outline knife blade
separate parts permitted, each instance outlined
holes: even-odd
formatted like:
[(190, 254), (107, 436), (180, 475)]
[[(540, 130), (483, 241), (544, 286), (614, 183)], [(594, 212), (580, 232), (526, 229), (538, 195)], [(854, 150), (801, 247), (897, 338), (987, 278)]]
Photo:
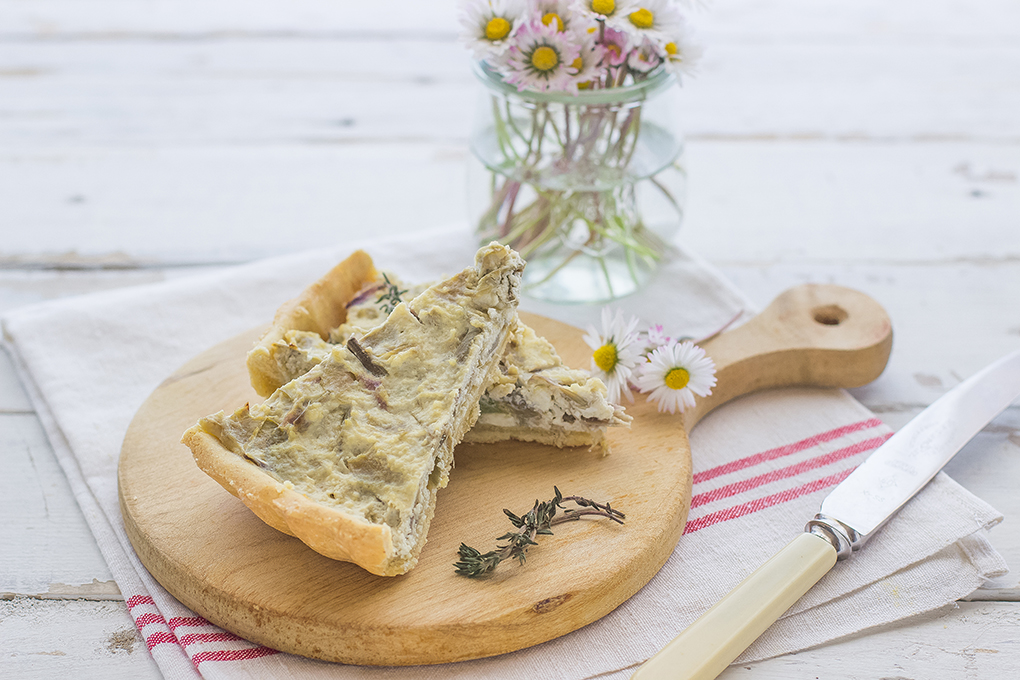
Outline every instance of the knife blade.
[(714, 678), (832, 568), (837, 561), (849, 558), (939, 472), (944, 465), (979, 431), (1020, 396), (1020, 349), (989, 365), (935, 401), (876, 450), (823, 500), (820, 510), (797, 537), (638, 669), (631, 679), (709, 680)]

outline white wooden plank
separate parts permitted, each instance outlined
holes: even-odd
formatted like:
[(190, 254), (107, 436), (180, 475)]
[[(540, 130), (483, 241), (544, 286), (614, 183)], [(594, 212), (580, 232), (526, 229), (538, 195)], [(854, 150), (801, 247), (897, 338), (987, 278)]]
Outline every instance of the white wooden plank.
[[(424, 4), (397, 0), (376, 0), (371, 3), (337, 3), (332, 0), (292, 0), (284, 4), (262, 0), (221, 0), (211, 3), (200, 0), (32, 0), (0, 0), (1, 37), (53, 39), (69, 36), (80, 38), (129, 39), (151, 34), (165, 39), (179, 36), (266, 33), (389, 32), (447, 34), (456, 30), (456, 0), (433, 0)], [(800, 0), (777, 3), (766, 0), (713, 0), (692, 16), (706, 33), (787, 41), (793, 38), (827, 40), (864, 36), (892, 41), (904, 39), (1011, 38), (1020, 34), (1017, 4), (1011, 0), (983, 0), (980, 4), (958, 0), (906, 1), (895, 3), (873, 0), (842, 4)]]
[(27, 395), (23, 389), (15, 373), (11, 358), (5, 349), (0, 349), (0, 414), (24, 414), (31, 413), (32, 407)]
[(260, 0), (222, 0), (212, 3), (195, 0), (87, 0), (34, 0), (28, 3), (17, 0), (3, 0), (0, 4), (0, 36), (7, 38), (59, 39), (64, 36), (83, 38), (124, 39), (151, 36), (165, 39), (198, 35), (211, 36), (257, 33), (318, 33), (341, 32), (355, 34), (369, 32), (387, 33), (416, 31), (449, 35), (456, 32), (456, 0), (432, 0), (426, 3), (415, 3), (402, 0), (375, 0), (371, 3), (338, 3), (327, 0), (291, 0), (285, 4)]
[[(466, 140), (480, 86), (474, 81), (467, 50), (454, 40), (391, 39), (294, 39), (269, 37), (210, 41), (116, 41), (0, 43), (0, 144), (16, 149), (72, 144), (92, 145), (333, 143), (375, 139)], [(686, 81), (679, 113), (684, 131), (692, 138), (785, 139), (999, 141), (1020, 144), (1020, 92), (1013, 75), (1020, 71), (1020, 42), (998, 45), (791, 43), (721, 43), (708, 50), (700, 75)]]
[[(410, 144), (209, 147), (162, 149), (63, 148), (27, 153), (0, 153), (0, 196), (5, 234), (0, 253), (8, 259), (72, 250), (84, 255), (115, 253), (169, 263), (237, 260), (312, 247), (314, 243), (339, 241), (366, 228), (395, 235), (466, 219), (465, 149), (456, 145)], [(1009, 263), (1020, 256), (1020, 157), (1015, 147), (978, 144), (859, 145), (824, 142), (690, 142), (686, 157), (689, 181), (687, 218), (679, 239), (710, 260), (729, 263), (802, 261), (917, 262), (972, 260)]]
[(67, 601), (49, 601), (26, 598), (0, 601), (0, 662), (4, 677), (22, 680), (50, 680), (54, 678), (69, 677), (84, 680), (156, 680), (162, 677), (123, 602)]
[(5, 205), (3, 255), (12, 256), (71, 250), (84, 254), (119, 252), (159, 261), (237, 261), (277, 252), (295, 251), (363, 235), (367, 229), (379, 234), (412, 232), (462, 219), (465, 212), (463, 150), (432, 144), (352, 146), (311, 146), (61, 150), (29, 158), (5, 156), (0, 161), (0, 205)]
[(1014, 147), (972, 144), (934, 144), (888, 145), (821, 143), (692, 143), (687, 146), (688, 208), (680, 239), (711, 260), (721, 262), (774, 262), (824, 260), (835, 266), (848, 261), (895, 263), (979, 259), (1010, 262), (1020, 253), (1020, 230), (1016, 229), (1020, 206), (1020, 158)]
[(27, 595), (57, 599), (123, 599), (85, 521), (35, 415), (0, 414), (0, 464), (5, 471), (0, 477), (0, 531), (0, 545), (17, 547), (0, 550), (0, 597)]

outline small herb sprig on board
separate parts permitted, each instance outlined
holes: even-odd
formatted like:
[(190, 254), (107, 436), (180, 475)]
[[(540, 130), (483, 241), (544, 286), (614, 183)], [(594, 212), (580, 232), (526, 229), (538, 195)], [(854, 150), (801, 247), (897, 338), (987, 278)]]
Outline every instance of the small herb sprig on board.
[[(508, 509), (502, 510), (517, 530), (498, 537), (497, 541), (509, 541), (485, 554), (462, 543), (458, 551), (460, 559), (455, 565), (457, 574), (472, 577), (478, 577), (492, 572), (504, 559), (516, 558), (522, 566), (526, 560), (526, 552), (531, 545), (538, 545), (534, 538), (538, 535), (552, 535), (551, 526), (577, 520), (584, 516), (600, 516), (620, 524), (624, 524), (625, 514), (612, 508), (609, 503), (602, 504), (577, 496), (563, 496), (558, 488), (554, 486), (555, 498), (545, 502), (535, 501), (533, 508), (520, 518)], [(573, 502), (578, 508), (563, 508), (564, 502)], [(557, 515), (557, 510), (563, 510), (562, 514)]]
[(384, 273), (383, 276), (385, 284), (385, 290), (381, 296), (376, 300), (377, 304), (381, 304), (384, 311), (388, 314), (393, 312), (395, 308), (401, 301), (401, 296), (409, 291), (400, 289), (397, 285), (389, 281), (387, 274)]

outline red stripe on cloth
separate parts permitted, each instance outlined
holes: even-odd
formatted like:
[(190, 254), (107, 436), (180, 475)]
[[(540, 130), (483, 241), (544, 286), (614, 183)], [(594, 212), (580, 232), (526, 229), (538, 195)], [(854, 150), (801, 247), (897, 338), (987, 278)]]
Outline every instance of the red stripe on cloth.
[(891, 433), (860, 442), (801, 462), (797, 464), (776, 470), (696, 495), (692, 498), (691, 509), (723, 498), (727, 498), (760, 486), (834, 463), (855, 455), (875, 449), (891, 437)]
[(129, 611), (134, 607), (143, 604), (155, 605), (153, 598), (149, 596), (136, 595), (126, 599), (126, 604)]
[(253, 659), (279, 653), (278, 651), (265, 647), (259, 647), (237, 650), (222, 650), (216, 651), (200, 652), (192, 657), (192, 661), (197, 668), (202, 663), (209, 661), (236, 661)]
[(694, 474), (693, 479), (695, 485), (722, 475), (744, 469), (764, 462), (796, 453), (811, 447), (857, 431), (868, 429), (881, 425), (882, 421), (876, 418), (866, 420), (833, 429), (796, 442), (743, 458)]
[(243, 638), (228, 632), (221, 632), (217, 633), (209, 633), (185, 634), (179, 638), (180, 644), (185, 647), (194, 644), (214, 642), (235, 641), (243, 641)]
[(691, 521), (685, 527), (684, 534), (688, 534), (718, 523), (742, 517), (795, 499), (799, 497), (837, 484), (847, 477), (855, 468), (851, 467), (843, 471), (785, 491), (702, 516)]
[(195, 627), (214, 626), (202, 617), (172, 617), (167, 623), (169, 628), (173, 631), (182, 626)]
[(166, 625), (166, 622), (160, 614), (152, 613), (144, 613), (135, 619), (136, 624), (139, 629), (143, 628), (145, 626), (156, 623), (159, 624)]
[(145, 638), (148, 649), (151, 650), (156, 646), (162, 644), (177, 644), (177, 641), (175, 637), (169, 633), (161, 631), (153, 634)]

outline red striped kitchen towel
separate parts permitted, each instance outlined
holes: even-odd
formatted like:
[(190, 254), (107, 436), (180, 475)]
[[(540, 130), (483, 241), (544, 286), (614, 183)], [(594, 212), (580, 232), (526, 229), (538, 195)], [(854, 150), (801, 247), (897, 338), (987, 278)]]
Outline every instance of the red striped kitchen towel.
[[(296, 658), (246, 641), (204, 620), (171, 597), (144, 569), (128, 542), (118, 507), (116, 469), (121, 440), (134, 413), (152, 390), (180, 365), (199, 352), (271, 318), (275, 309), (356, 247), (366, 247), (381, 268), (399, 272), (407, 280), (427, 280), (461, 269), (474, 256), (469, 233), (443, 230), (399, 243), (370, 242), (284, 257), (161, 284), (112, 291), (15, 309), (3, 319), (5, 339), (78, 501), (152, 655), (166, 678), (467, 678), (623, 678), (800, 531), (827, 492), (891, 434), (889, 429), (848, 395), (838, 390), (790, 389), (747, 396), (706, 417), (693, 432), (694, 494), (687, 530), (667, 564), (637, 595), (600, 621), (548, 643), (497, 658), (420, 668), (360, 668)], [(1000, 517), (994, 510), (941, 474), (849, 563), (840, 563), (741, 658), (749, 661), (799, 650), (950, 603), (1006, 569), (984, 534)], [(649, 289), (624, 301), (626, 310), (677, 335), (702, 335), (742, 310), (750, 316), (748, 302), (708, 265), (688, 253), (673, 255)], [(526, 301), (524, 308), (582, 326), (594, 320), (600, 310), (588, 307), (549, 307)], [(54, 327), (75, 329), (75, 333), (52, 333)]]

